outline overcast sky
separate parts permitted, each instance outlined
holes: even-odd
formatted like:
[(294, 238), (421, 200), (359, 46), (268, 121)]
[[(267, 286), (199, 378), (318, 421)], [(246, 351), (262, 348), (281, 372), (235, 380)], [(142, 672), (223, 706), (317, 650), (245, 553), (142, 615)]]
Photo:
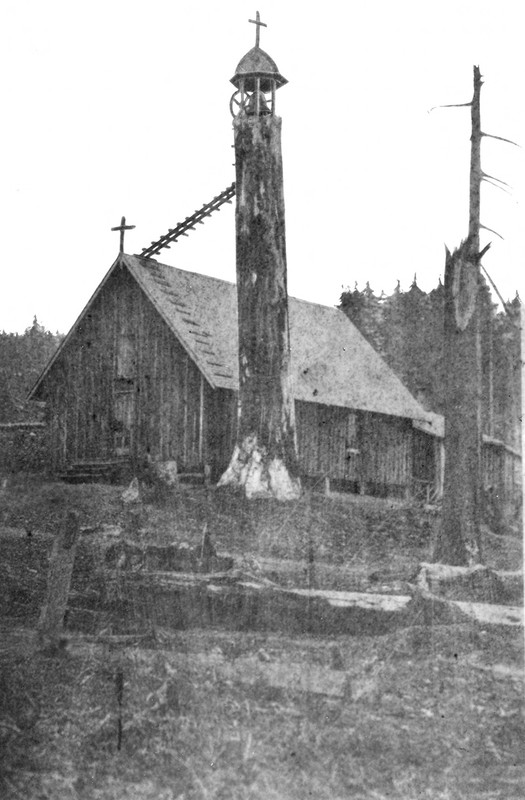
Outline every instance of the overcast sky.
[[(234, 181), (229, 81), (240, 58), (254, 45), (255, 27), (248, 23), (258, 8), (265, 23), (260, 42), (290, 83), (277, 92), (277, 112), (282, 118), (289, 288), (292, 295), (335, 306), (344, 287), (369, 281), (376, 291), (392, 292), (397, 280), (407, 289), (415, 273), (422, 289), (434, 288), (443, 271), (445, 242), (452, 249), (467, 234), (470, 109), (429, 109), (440, 104), (468, 102), (472, 96), (472, 65), (479, 64), (485, 79), (482, 95), (482, 129), (525, 145), (523, 11), (517, 0), (414, 2), (275, 2), (271, 0), (202, 0), (182, 3), (175, 0), (91, 0), (87, 3), (70, 0), (3, 0), (0, 9), (0, 57), (3, 110), (0, 193), (2, 232), (0, 330), (24, 330), (35, 315), (48, 329), (67, 331), (118, 254), (118, 234), (110, 232), (124, 214), (136, 229), (126, 234), (126, 252), (137, 253)], [(504, 241), (484, 232), (481, 243), (494, 242), (484, 263), (506, 298), (523, 289), (523, 209), (525, 189), (525, 150), (485, 138), (482, 153), (484, 170), (512, 185), (511, 195), (484, 184), (481, 221), (504, 236)], [(235, 280), (234, 205), (228, 205), (158, 259), (166, 263), (231, 280)]]

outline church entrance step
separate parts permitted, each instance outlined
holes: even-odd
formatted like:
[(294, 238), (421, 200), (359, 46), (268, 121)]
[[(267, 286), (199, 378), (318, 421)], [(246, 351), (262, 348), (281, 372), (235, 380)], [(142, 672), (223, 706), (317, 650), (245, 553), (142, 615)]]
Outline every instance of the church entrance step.
[(131, 463), (126, 459), (117, 459), (119, 460), (95, 461), (76, 461), (67, 466), (66, 470), (58, 475), (59, 479), (69, 483), (77, 484), (82, 483), (114, 483), (124, 481), (128, 479), (132, 476), (132, 470)]

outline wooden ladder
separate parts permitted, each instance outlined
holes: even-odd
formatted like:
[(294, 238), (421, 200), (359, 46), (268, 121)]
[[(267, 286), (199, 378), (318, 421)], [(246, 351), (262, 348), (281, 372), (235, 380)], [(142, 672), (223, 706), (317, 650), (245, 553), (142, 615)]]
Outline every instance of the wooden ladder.
[(231, 203), (231, 200), (235, 194), (235, 182), (205, 205), (183, 221), (179, 223), (156, 241), (151, 243), (149, 247), (142, 249), (141, 257), (149, 258), (157, 254), (164, 248), (169, 248), (171, 243), (176, 242), (179, 237), (188, 235), (187, 231), (194, 230), (196, 224), (203, 224), (203, 220), (215, 211), (219, 210), (224, 203)]

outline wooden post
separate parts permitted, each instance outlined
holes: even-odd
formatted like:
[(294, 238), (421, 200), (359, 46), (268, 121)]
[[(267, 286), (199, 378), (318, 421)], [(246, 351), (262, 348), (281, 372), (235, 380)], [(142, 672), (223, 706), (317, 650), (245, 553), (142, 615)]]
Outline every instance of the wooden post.
[(218, 484), (242, 487), (247, 497), (272, 496), (282, 500), (296, 499), (300, 493), (295, 435), (294, 404), (291, 388), (284, 203), (281, 146), (281, 118), (272, 115), (250, 116), (241, 113), (234, 121), (236, 168), (236, 247), (239, 339), (239, 411), (236, 446), (229, 466)]
[(481, 75), (478, 67), (474, 67), (474, 96), (471, 104), (472, 126), (471, 151), (469, 230), (468, 237), (453, 254), (447, 251), (445, 273), (445, 310), (444, 315), (445, 337), (445, 463), (442, 528), (436, 544), (433, 560), (452, 565), (466, 565), (480, 563), (482, 559), (480, 531), (480, 510), (482, 498), (481, 432), (481, 409), (480, 274), (479, 232), (480, 228), (480, 188), (482, 176), (480, 154), (481, 136), (480, 107)]
[(48, 574), (46, 599), (39, 618), (38, 628), (40, 641), (50, 646), (56, 645), (62, 632), (65, 612), (67, 605), (79, 531), (79, 522), (77, 513), (73, 511), (68, 511), (53, 544)]
[[(204, 385), (204, 378), (201, 372), (200, 374), (199, 397), (199, 413), (198, 436), (198, 442), (199, 460), (200, 464), (204, 464), (204, 443), (203, 439), (204, 435), (204, 400), (205, 396)], [(204, 472), (206, 472), (206, 465), (204, 465)]]
[[(313, 525), (312, 492), (311, 488), (306, 494), (305, 500), (306, 506), (307, 545), (307, 562), (306, 566), (307, 588), (311, 590), (318, 588), (317, 585), (315, 570), (315, 553), (312, 535)], [(310, 615), (311, 610), (310, 603), (308, 609)]]
[(186, 352), (184, 355), (184, 378), (183, 401), (183, 467), (184, 471), (188, 471), (188, 454), (189, 450), (188, 446), (189, 440), (188, 421), (189, 423), (188, 402), (188, 390), (189, 368), (189, 358)]

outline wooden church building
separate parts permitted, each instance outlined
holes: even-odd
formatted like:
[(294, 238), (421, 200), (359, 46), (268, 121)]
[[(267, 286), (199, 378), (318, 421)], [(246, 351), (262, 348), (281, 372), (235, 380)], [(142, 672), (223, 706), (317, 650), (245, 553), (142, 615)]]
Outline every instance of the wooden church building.
[[(49, 449), (53, 470), (63, 473), (67, 468), (84, 472), (98, 463), (101, 468), (122, 466), (137, 471), (149, 461), (176, 460), (180, 473), (200, 473), (208, 465), (215, 480), (227, 466), (234, 446), (237, 411), (238, 363), (237, 295), (235, 284), (161, 264), (156, 259), (120, 254), (36, 384), (31, 397), (46, 402)], [(434, 483), (434, 438), (419, 429), (432, 427), (432, 420), (342, 311), (289, 297), (292, 380), (295, 403), (298, 452), (302, 478), (318, 480), (330, 479), (332, 488), (384, 496), (408, 496), (420, 483)]]
[[(95, 468), (123, 467), (137, 474), (149, 462), (176, 461), (180, 474), (205, 474), (217, 480), (230, 463), (241, 422), (258, 403), (262, 406), (267, 385), (286, 395), (286, 413), (295, 406), (295, 430), (300, 478), (311, 482), (366, 494), (406, 497), (418, 486), (435, 482), (434, 438), (424, 428), (433, 421), (341, 310), (287, 297), (280, 119), (275, 116), (275, 92), (287, 82), (270, 56), (259, 47), (260, 19), (257, 13), (255, 46), (240, 60), (232, 82), (236, 88), (230, 107), (234, 118), (236, 183), (136, 257), (123, 252), (124, 219), (121, 226), (121, 252), (32, 391), (32, 397), (46, 402), (50, 458), (54, 471), (76, 470), (80, 477)], [(236, 194), (237, 284), (163, 265), (152, 256)], [(271, 426), (283, 417), (284, 402), (264, 410)], [(260, 356), (256, 371), (244, 354), (252, 347)], [(247, 385), (256, 379), (258, 389), (247, 394)]]

